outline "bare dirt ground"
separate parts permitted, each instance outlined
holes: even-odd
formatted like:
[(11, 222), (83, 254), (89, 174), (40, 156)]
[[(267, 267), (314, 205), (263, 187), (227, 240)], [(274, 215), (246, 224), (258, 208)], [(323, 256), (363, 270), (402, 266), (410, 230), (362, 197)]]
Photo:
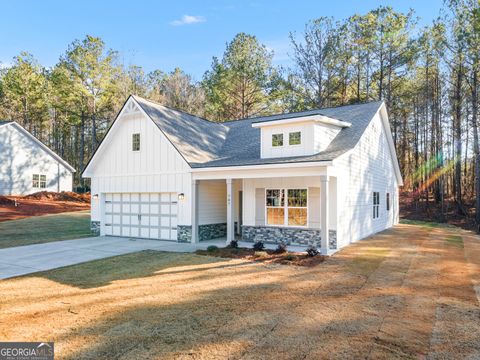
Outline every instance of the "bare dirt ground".
[(480, 359), (480, 238), (465, 231), (449, 228), (436, 228), (414, 225), (401, 225), (348, 247), (315, 267), (305, 267), (254, 262), (238, 259), (225, 259), (188, 254), (145, 252), (102, 260), (0, 282), (0, 340), (5, 341), (55, 341), (56, 359), (266, 359), (409, 359)]
[[(52, 192), (41, 192), (25, 196), (0, 196), (0, 222), (5, 221), (49, 214), (86, 210), (90, 209), (89, 195), (82, 195), (69, 192), (58, 193)], [(15, 207), (15, 200), (17, 205)]]

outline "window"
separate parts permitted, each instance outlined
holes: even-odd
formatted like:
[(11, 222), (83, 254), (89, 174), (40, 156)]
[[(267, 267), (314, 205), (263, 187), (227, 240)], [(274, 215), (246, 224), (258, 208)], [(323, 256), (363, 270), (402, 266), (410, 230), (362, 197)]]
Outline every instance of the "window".
[(386, 210), (389, 211), (390, 209), (390, 193), (386, 193)]
[(379, 217), (379, 207), (380, 201), (379, 196), (379, 192), (373, 192), (373, 218), (375, 219)]
[(301, 143), (301, 132), (299, 131), (297, 132), (290, 132), (289, 135), (289, 145), (300, 145)]
[(140, 134), (138, 133), (134, 133), (136, 134), (132, 134), (132, 151), (139, 151), (140, 149)]
[(307, 226), (307, 189), (288, 189), (288, 225), (293, 226)]
[(273, 134), (272, 137), (272, 147), (279, 147), (283, 146), (283, 134)]
[(283, 189), (270, 189), (266, 191), (266, 197), (267, 219), (267, 225), (284, 225), (285, 218), (284, 199), (284, 194), (285, 194)]
[(46, 175), (33, 174), (32, 181), (32, 187), (35, 188), (46, 188)]
[(37, 174), (33, 174), (33, 178), (32, 185), (33, 188), (39, 188), (39, 175)]
[[(307, 189), (266, 189), (266, 225), (282, 225), (305, 227), (308, 223), (308, 215), (307, 200), (308, 198)], [(287, 198), (285, 202), (285, 194)]]
[(46, 175), (40, 175), (40, 188), (46, 188)]

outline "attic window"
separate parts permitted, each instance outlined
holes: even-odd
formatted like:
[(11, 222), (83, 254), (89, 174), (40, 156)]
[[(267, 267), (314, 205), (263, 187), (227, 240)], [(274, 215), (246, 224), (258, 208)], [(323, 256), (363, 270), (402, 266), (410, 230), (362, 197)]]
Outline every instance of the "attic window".
[(140, 134), (138, 133), (134, 133), (136, 134), (132, 134), (132, 151), (139, 151), (140, 149)]
[(273, 134), (272, 137), (272, 147), (279, 147), (283, 146), (283, 134)]
[(300, 145), (301, 143), (301, 132), (299, 131), (295, 132), (290, 132), (289, 135), (289, 145)]

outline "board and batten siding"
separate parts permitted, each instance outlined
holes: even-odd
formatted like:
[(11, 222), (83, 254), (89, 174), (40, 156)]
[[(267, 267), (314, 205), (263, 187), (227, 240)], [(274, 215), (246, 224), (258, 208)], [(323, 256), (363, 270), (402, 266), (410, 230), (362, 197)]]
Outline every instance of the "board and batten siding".
[[(141, 112), (137, 111), (131, 114), (121, 114), (112, 127), (101, 149), (89, 174), (91, 178), (91, 194), (120, 193), (156, 193), (160, 192), (183, 193), (186, 197), (178, 202), (178, 225), (191, 225), (191, 189), (192, 185), (190, 169), (186, 162), (156, 125)], [(100, 199), (92, 199), (92, 221), (101, 221)], [(132, 151), (132, 136), (135, 132), (140, 134), (140, 151)]]
[[(387, 135), (380, 114), (377, 113), (354, 149), (334, 161), (334, 166), (337, 170), (338, 188), (343, 190), (338, 193), (339, 211), (338, 215), (339, 223), (337, 235), (339, 248), (390, 227), (398, 223), (399, 212), (398, 197), (398, 181), (395, 173), (394, 164), (387, 140)], [(380, 193), (379, 218), (373, 219), (373, 191)], [(390, 211), (386, 210), (386, 192), (390, 193)]]
[[(0, 126), (0, 195), (24, 195), (40, 191), (51, 191), (55, 192), (72, 190), (72, 171), (61, 162), (56, 159), (35, 140), (28, 135), (14, 123)], [(46, 188), (33, 188), (33, 174), (46, 175)]]
[(198, 208), (199, 206), (198, 215), (199, 216), (198, 223), (199, 225), (212, 224), (226, 223), (227, 219), (226, 182), (223, 180), (211, 180), (207, 181), (199, 181), (198, 190), (199, 188), (198, 200)]

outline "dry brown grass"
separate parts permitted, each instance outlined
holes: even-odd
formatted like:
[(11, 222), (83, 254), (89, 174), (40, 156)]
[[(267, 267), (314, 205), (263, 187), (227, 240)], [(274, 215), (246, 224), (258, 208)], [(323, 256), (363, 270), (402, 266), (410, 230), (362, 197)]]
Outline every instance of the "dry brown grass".
[[(318, 266), (307, 268), (186, 254), (161, 253), (151, 251), (117, 257), (0, 282), (0, 340), (5, 341), (55, 341), (57, 359), (267, 359), (378, 358), (480, 358), (480, 241), (478, 237), (451, 229), (403, 225), (396, 228), (350, 246)], [(451, 236), (462, 236), (464, 246), (452, 246)]]

